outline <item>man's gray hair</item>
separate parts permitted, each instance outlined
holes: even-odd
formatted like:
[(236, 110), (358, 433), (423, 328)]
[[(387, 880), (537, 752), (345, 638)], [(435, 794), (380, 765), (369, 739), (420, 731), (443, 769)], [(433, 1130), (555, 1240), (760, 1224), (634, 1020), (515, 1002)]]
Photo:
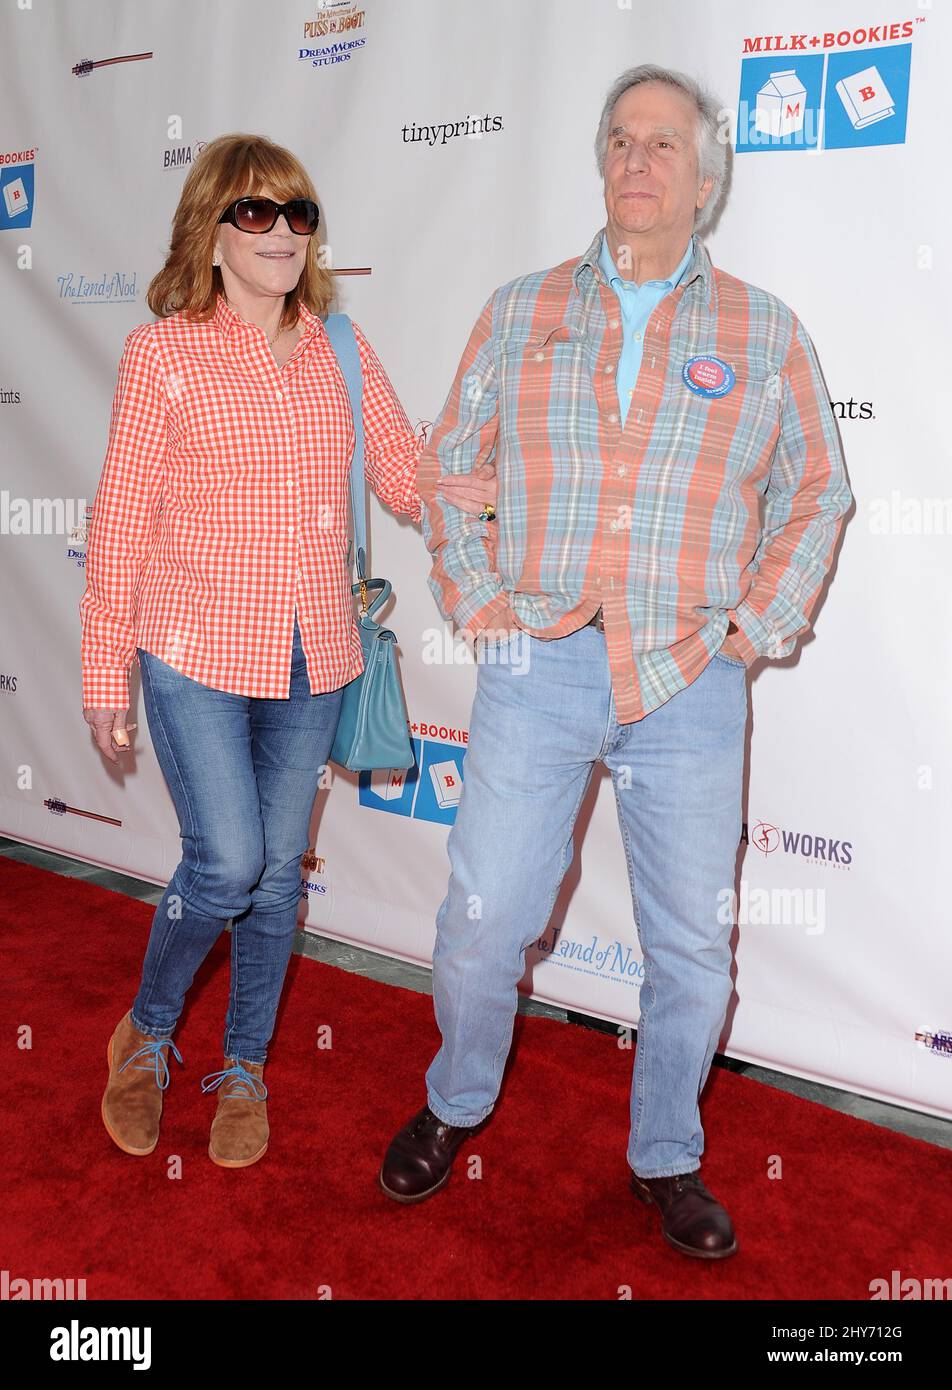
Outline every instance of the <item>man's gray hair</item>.
[(704, 231), (712, 220), (719, 204), (726, 180), (729, 143), (722, 135), (720, 115), (724, 108), (715, 96), (692, 77), (682, 72), (651, 64), (641, 64), (622, 73), (608, 91), (597, 130), (595, 150), (599, 173), (603, 178), (607, 149), (611, 115), (616, 102), (630, 88), (646, 82), (663, 82), (679, 90), (693, 101), (698, 113), (696, 136), (700, 179), (713, 178), (713, 187), (704, 207), (696, 211), (694, 229), (698, 232)]

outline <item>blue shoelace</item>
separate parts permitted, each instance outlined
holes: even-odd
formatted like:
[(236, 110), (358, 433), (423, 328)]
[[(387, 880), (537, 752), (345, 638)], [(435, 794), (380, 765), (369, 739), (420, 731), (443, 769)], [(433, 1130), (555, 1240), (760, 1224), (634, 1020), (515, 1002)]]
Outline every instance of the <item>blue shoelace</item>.
[(150, 1056), (151, 1060), (144, 1064), (136, 1063), (136, 1069), (147, 1071), (154, 1069), (157, 1084), (160, 1089), (166, 1089), (169, 1083), (170, 1075), (167, 1059), (163, 1053), (164, 1048), (169, 1047), (179, 1063), (183, 1064), (180, 1052), (170, 1038), (158, 1038), (154, 1041), (144, 1044), (127, 1058), (119, 1067), (119, 1073), (137, 1058), (145, 1054)]
[[(268, 1091), (262, 1079), (249, 1072), (240, 1062), (236, 1062), (232, 1067), (209, 1074), (202, 1079), (202, 1091), (207, 1092), (217, 1089), (230, 1077), (234, 1077), (235, 1081), (229, 1094), (254, 1099), (263, 1100), (267, 1098)], [(244, 1086), (246, 1090), (239, 1090), (239, 1086)]]

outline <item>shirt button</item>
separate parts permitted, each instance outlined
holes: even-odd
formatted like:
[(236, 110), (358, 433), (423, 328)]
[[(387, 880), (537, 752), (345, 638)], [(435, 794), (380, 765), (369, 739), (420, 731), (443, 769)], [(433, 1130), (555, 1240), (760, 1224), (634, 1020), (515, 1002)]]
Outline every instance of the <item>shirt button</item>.
[(295, 529), (293, 526), (288, 528), (288, 534), (289, 538), (294, 538), (295, 534)]
[(617, 531), (619, 523), (617, 519), (613, 519), (609, 524), (609, 529), (612, 531)]
[(633, 333), (633, 338), (635, 341), (639, 341), (642, 339), (643, 335), (641, 331)]
[(620, 323), (617, 319), (613, 319), (609, 324), (610, 329), (616, 330), (620, 327)]
[(536, 361), (544, 361), (544, 351), (537, 351), (534, 355)]
[(617, 472), (618, 476), (624, 476), (626, 472), (626, 468), (623, 464), (617, 468)]
[(287, 479), (287, 483), (289, 487), (294, 487), (294, 478), (289, 476)]
[(610, 363), (604, 367), (605, 373), (610, 373), (617, 368)]
[(280, 391), (275, 391), (274, 396), (275, 401), (283, 401), (284, 397)]
[(608, 417), (609, 422), (613, 423), (617, 422), (619, 417), (617, 412), (611, 412)]

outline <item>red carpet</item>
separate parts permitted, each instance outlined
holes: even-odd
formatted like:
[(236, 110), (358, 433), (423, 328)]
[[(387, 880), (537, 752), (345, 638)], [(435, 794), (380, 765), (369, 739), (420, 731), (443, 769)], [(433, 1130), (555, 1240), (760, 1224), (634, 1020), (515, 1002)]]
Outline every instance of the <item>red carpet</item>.
[[(542, 1019), (517, 1019), (515, 1048), (500, 1104), (474, 1146), (482, 1160), (482, 1179), (468, 1181), (460, 1159), (445, 1191), (415, 1208), (394, 1204), (376, 1186), (380, 1159), (391, 1134), (425, 1101), (421, 1077), (439, 1042), (429, 998), (294, 956), (267, 1072), (272, 1143), (263, 1161), (247, 1170), (219, 1170), (205, 1154), (216, 1097), (200, 1093), (200, 1077), (218, 1068), (227, 991), (226, 935), (198, 978), (176, 1039), (186, 1065), (172, 1064), (159, 1147), (149, 1158), (127, 1157), (108, 1140), (99, 1116), (108, 1038), (133, 996), (154, 909), (111, 892), (0, 857), (4, 1183), (2, 1263), (12, 1278), (87, 1278), (87, 1298), (315, 1299), (328, 1287), (334, 1299), (616, 1299), (625, 1284), (636, 1299), (867, 1299), (872, 1278), (944, 1276), (952, 1244), (952, 1158), (948, 1151), (905, 1138), (715, 1067), (701, 1107), (706, 1132), (705, 1181), (733, 1214), (741, 1249), (735, 1257), (714, 1265), (683, 1257), (660, 1240), (657, 1210), (639, 1205), (626, 1187), (627, 1096), (632, 1058), (611, 1037)], [(768, 1180), (768, 1159), (783, 1156), (783, 1180)], [(315, 1046), (322, 1023), (333, 1028), (332, 1050)], [(32, 1028), (33, 1050), (17, 1049), (19, 1026)], [(169, 1155), (181, 1156), (182, 1179), (167, 1177)]]

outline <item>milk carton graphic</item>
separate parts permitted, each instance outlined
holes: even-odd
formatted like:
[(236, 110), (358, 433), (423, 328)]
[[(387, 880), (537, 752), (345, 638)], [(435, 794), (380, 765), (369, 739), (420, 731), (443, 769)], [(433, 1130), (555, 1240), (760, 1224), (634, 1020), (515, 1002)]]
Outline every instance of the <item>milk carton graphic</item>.
[(370, 786), (376, 796), (385, 801), (397, 800), (403, 797), (408, 769), (382, 769), (372, 771), (370, 779)]
[(796, 74), (795, 68), (772, 72), (767, 82), (758, 90), (755, 111), (755, 130), (779, 139), (803, 129), (806, 102), (806, 89)]
[(877, 67), (873, 65), (846, 77), (836, 82), (836, 89), (847, 115), (854, 129), (859, 130), (879, 121), (895, 115), (895, 106), (891, 95)]
[(430, 765), (429, 772), (437, 805), (444, 810), (459, 804), (463, 785), (459, 767), (453, 759)]
[(29, 206), (29, 199), (22, 177), (17, 177), (3, 186), (3, 194), (7, 215), (11, 218), (25, 213)]

